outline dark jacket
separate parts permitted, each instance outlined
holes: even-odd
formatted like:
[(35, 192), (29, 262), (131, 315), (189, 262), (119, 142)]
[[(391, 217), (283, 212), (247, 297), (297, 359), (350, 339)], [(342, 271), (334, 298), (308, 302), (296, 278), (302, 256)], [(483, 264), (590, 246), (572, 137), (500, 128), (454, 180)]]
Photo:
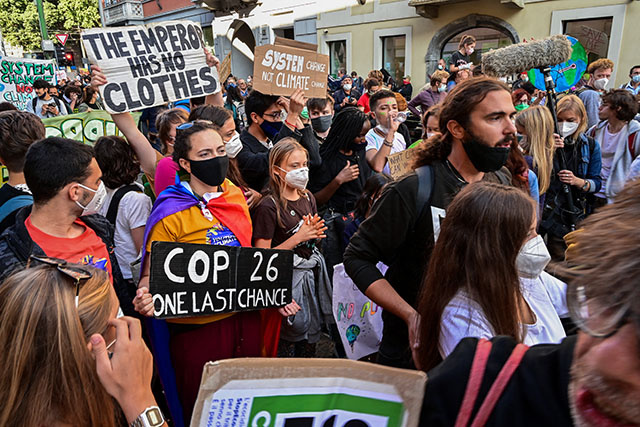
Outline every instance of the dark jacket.
[[(352, 88), (349, 95), (347, 95), (342, 87), (340, 89), (335, 92), (333, 96), (334, 98), (334, 113), (338, 113), (342, 107), (343, 109), (342, 103), (348, 96), (352, 98), (354, 101), (352, 105), (355, 106), (357, 102), (361, 95), (361, 94), (356, 88)], [(345, 107), (349, 105), (348, 100), (345, 104)]]
[[(45, 252), (32, 239), (25, 225), (25, 221), (31, 213), (32, 206), (27, 206), (18, 211), (15, 224), (7, 229), (0, 237), (0, 279), (3, 279), (14, 270), (25, 266), (31, 254), (43, 256)], [(113, 285), (124, 314), (130, 316), (138, 316), (133, 307), (133, 296), (129, 292), (127, 285), (121, 273), (114, 249), (114, 228), (103, 216), (96, 214), (92, 215), (82, 216), (82, 220), (86, 226), (93, 230), (104, 243), (108, 250), (112, 269)]]
[[(559, 344), (541, 344), (533, 346), (529, 349), (511, 378), (487, 421), (486, 426), (573, 426), (570, 408), (568, 386), (576, 339), (576, 335), (566, 338)], [(454, 426), (465, 394), (478, 339), (474, 338), (464, 338), (446, 360), (429, 372), (421, 414), (420, 426)], [(500, 336), (491, 339), (492, 347), (475, 404), (471, 420), (475, 417), (490, 388), (516, 345), (515, 341), (509, 337)]]
[[(268, 163), (269, 153), (269, 149), (266, 147), (245, 129), (240, 136), (243, 146), (242, 150), (238, 153), (237, 158), (238, 166), (244, 179), (249, 187), (257, 191), (262, 191), (266, 186), (269, 180), (269, 168)], [(319, 144), (315, 137), (311, 125), (306, 125), (302, 130), (292, 130), (283, 124), (281, 130), (275, 138), (274, 143), (286, 137), (291, 137), (300, 143), (308, 152), (309, 156), (308, 162), (310, 170), (320, 165), (321, 161), (319, 153)]]

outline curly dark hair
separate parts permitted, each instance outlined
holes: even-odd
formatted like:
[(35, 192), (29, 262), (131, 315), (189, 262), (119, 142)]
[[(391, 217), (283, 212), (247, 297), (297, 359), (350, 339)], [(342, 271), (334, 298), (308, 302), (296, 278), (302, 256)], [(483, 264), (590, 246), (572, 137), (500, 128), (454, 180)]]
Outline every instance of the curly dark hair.
[(116, 136), (104, 136), (99, 138), (94, 146), (95, 157), (102, 172), (102, 180), (106, 187), (110, 189), (115, 189), (121, 186), (130, 184), (134, 182), (141, 170), (140, 165), (137, 159), (134, 151), (124, 138)]
[(619, 120), (627, 122), (633, 120), (638, 111), (638, 105), (633, 95), (625, 89), (614, 89), (602, 95), (602, 103), (609, 105), (610, 108), (615, 111), (615, 115)]

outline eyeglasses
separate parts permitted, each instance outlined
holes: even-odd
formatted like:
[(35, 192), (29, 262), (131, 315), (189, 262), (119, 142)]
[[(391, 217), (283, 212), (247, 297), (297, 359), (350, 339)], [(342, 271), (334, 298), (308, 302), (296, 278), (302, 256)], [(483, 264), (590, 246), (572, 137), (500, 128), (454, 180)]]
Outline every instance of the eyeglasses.
[(66, 260), (51, 257), (31, 255), (27, 264), (27, 268), (30, 268), (32, 261), (35, 261), (47, 265), (56, 267), (58, 271), (72, 279), (76, 288), (75, 303), (76, 309), (78, 306), (80, 283), (93, 277), (93, 273), (88, 269), (77, 266), (69, 266)]
[(185, 130), (190, 128), (195, 124), (205, 125), (209, 125), (210, 127), (214, 123), (208, 120), (195, 120), (193, 121), (184, 123), (176, 127), (176, 130)]
[(277, 111), (279, 112), (276, 112), (268, 114), (266, 113), (262, 115), (264, 116), (270, 117), (274, 120), (278, 120), (283, 117), (283, 115), (281, 111)]
[[(582, 330), (589, 335), (596, 338), (607, 338), (613, 336), (619, 329), (630, 321), (634, 319), (629, 298), (628, 300), (617, 303), (611, 301), (610, 295), (601, 295), (589, 297), (585, 286), (580, 285), (574, 288), (570, 287), (567, 292), (567, 303), (570, 315), (575, 324)], [(636, 318), (636, 323), (640, 326), (640, 318)]]

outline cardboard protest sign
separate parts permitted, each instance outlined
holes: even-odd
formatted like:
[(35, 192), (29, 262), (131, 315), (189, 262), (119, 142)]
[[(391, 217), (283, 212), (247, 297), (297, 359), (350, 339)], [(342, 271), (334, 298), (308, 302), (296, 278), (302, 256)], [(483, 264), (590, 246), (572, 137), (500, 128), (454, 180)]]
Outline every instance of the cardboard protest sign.
[(221, 82), (225, 82), (227, 79), (231, 74), (231, 52), (229, 52), (225, 57), (221, 63), (220, 68), (220, 75), (219, 77)]
[(206, 65), (201, 29), (199, 24), (191, 21), (166, 21), (166, 22), (137, 26), (92, 29), (82, 32), (81, 38), (91, 62), (99, 66), (107, 78), (108, 83), (100, 87), (100, 93), (107, 111), (114, 113), (139, 110), (173, 101), (217, 93), (220, 89), (217, 70)]
[(191, 427), (201, 426), (274, 427), (290, 426), (303, 427), (351, 427), (362, 426), (413, 427), (418, 425), (426, 381), (426, 374), (420, 371), (406, 370), (342, 359), (281, 359), (247, 358), (210, 362), (205, 365), (198, 396), (191, 421)]
[(296, 89), (302, 89), (309, 98), (318, 97), (325, 98), (327, 93), (327, 81), (329, 62), (328, 56), (316, 52), (317, 46), (309, 43), (298, 42), (277, 38), (275, 44), (259, 46), (255, 48), (253, 89), (265, 94), (288, 96)]
[(414, 160), (417, 153), (416, 148), (410, 148), (391, 155), (387, 158), (390, 174), (393, 179), (396, 180), (413, 171), (412, 166)]
[[(355, 285), (345, 271), (343, 264), (338, 264), (334, 266), (333, 281), (333, 295), (332, 300), (333, 314), (339, 334), (348, 358), (355, 361), (378, 351), (382, 336), (383, 327), (382, 308), (365, 296)], [(387, 269), (386, 265), (378, 262), (378, 269), (384, 274)]]
[(55, 85), (55, 68), (53, 60), (42, 60), (23, 58), (0, 56), (0, 84), (1, 102), (8, 102), (14, 105), (20, 110), (26, 110), (28, 104), (36, 96), (33, 87), (34, 80), (43, 79)]
[(293, 251), (198, 244), (155, 241), (152, 245), (150, 275), (149, 283), (155, 306), (154, 314), (155, 318), (168, 318), (202, 316), (229, 312), (246, 311), (283, 306), (291, 302), (293, 259)]

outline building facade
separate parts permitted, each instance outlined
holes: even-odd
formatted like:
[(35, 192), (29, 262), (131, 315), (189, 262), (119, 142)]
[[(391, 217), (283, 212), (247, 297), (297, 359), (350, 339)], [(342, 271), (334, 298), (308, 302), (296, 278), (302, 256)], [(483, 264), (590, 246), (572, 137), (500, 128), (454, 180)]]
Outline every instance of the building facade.
[(319, 50), (329, 55), (332, 72), (343, 67), (349, 71), (355, 70), (362, 76), (372, 69), (386, 68), (397, 81), (406, 75), (411, 76), (415, 94), (428, 81), (427, 76), (434, 71), (440, 58), (447, 59), (456, 50), (461, 34), (472, 33), (478, 40), (473, 58), (478, 61), (483, 51), (501, 47), (527, 39), (540, 39), (555, 34), (569, 34), (577, 38), (589, 53), (589, 61), (602, 57), (609, 57), (617, 65), (608, 88), (617, 87), (628, 80), (628, 69), (640, 61), (640, 54), (633, 48), (640, 37), (640, 28), (635, 24), (640, 16), (640, 2), (619, 0), (418, 0), (369, 0), (363, 5), (355, 5), (338, 10), (319, 14), (316, 22)]

